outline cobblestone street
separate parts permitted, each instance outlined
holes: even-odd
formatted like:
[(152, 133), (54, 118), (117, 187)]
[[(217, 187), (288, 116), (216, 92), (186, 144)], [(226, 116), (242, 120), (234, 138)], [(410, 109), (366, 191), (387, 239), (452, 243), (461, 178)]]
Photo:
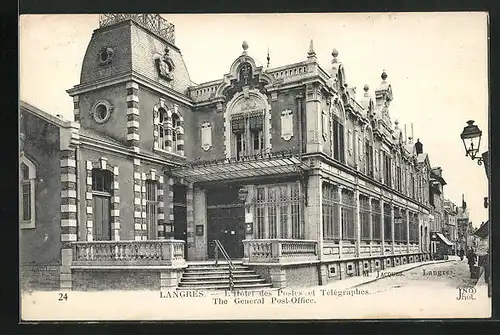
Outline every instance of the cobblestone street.
[[(428, 264), (399, 273), (397, 268), (387, 269), (384, 274), (389, 276), (381, 279), (357, 286), (357, 290), (364, 290), (365, 294), (356, 299), (356, 308), (364, 317), (381, 318), (461, 318), (488, 317), (491, 312), (491, 301), (487, 296), (487, 290), (483, 279), (474, 286), (475, 281), (471, 279), (467, 263), (465, 259), (463, 261), (455, 260), (440, 263)], [(474, 287), (471, 295), (457, 299), (464, 294), (459, 294), (459, 288)]]
[(361, 286), (361, 287), (369, 290), (371, 294), (382, 294), (387, 291), (398, 290), (402, 293), (406, 291), (428, 291), (432, 292), (442, 290), (447, 290), (452, 289), (457, 291), (458, 287), (466, 287), (473, 286), (476, 282), (470, 278), (468, 265), (465, 259), (463, 261), (457, 260), (449, 262), (424, 265), (405, 272), (399, 273), (392, 275), (391, 269), (387, 269), (385, 273), (381, 273), (389, 276)]

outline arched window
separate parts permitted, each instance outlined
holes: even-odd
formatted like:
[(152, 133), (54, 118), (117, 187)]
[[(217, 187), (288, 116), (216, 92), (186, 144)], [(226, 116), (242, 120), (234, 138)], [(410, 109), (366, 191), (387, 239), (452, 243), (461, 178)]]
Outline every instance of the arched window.
[(334, 159), (339, 161), (343, 163), (345, 162), (345, 140), (344, 133), (345, 121), (344, 115), (339, 105), (333, 103), (330, 114), (331, 119), (332, 149), (332, 154)]
[(23, 155), (20, 160), (20, 183), (19, 187), (20, 213), (20, 227), (24, 229), (27, 228), (35, 228), (35, 187), (36, 169), (34, 164), (28, 159)]
[(253, 94), (245, 95), (236, 98), (232, 104), (228, 107), (229, 119), (229, 136), (230, 142), (226, 145), (230, 145), (230, 151), (231, 157), (238, 159), (263, 153), (268, 145), (269, 129), (265, 121), (267, 118), (266, 105), (262, 98)]
[(365, 174), (372, 178), (374, 177), (374, 162), (373, 135), (371, 129), (367, 127), (365, 131), (365, 165), (364, 163), (365, 169)]
[(155, 128), (155, 148), (181, 155), (184, 155), (184, 139), (183, 118), (178, 112), (176, 104), (172, 111), (166, 108), (164, 103), (162, 100), (159, 105), (155, 106), (155, 122), (154, 120)]

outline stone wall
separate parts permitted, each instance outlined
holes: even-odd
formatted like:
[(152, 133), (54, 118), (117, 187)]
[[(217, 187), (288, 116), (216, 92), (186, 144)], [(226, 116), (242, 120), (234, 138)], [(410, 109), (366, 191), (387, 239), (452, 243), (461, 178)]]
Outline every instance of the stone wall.
[(60, 286), (60, 276), (59, 265), (21, 265), (19, 270), (20, 288), (22, 291), (43, 290), (58, 290)]

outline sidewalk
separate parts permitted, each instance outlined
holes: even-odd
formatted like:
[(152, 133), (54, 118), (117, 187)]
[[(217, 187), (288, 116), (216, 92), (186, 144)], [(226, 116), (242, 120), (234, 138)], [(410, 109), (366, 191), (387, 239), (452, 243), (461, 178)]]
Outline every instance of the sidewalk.
[[(330, 283), (321, 287), (324, 288), (328, 288), (340, 290), (351, 289), (385, 278), (386, 277), (381, 277), (377, 278), (378, 274), (377, 272), (373, 272), (366, 276), (356, 276), (347, 278)], [(454, 261), (459, 260), (459, 256), (449, 256), (449, 259), (445, 260), (438, 260), (425, 262), (413, 263), (398, 266), (389, 268), (379, 272), (384, 272), (393, 274), (397, 274), (403, 272), (416, 268), (423, 266)]]

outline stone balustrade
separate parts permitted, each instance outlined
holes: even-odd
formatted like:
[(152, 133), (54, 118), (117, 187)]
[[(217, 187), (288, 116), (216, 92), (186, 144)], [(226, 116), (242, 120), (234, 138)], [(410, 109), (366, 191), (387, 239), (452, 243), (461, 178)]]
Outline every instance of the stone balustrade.
[(244, 258), (250, 263), (278, 263), (301, 262), (317, 261), (318, 259), (317, 241), (311, 240), (281, 239), (252, 239), (252, 240), (243, 240), (244, 248)]
[(152, 240), (134, 241), (80, 241), (72, 243), (73, 253), (73, 266), (166, 266), (181, 267), (185, 266), (184, 247), (184, 241), (178, 240)]

